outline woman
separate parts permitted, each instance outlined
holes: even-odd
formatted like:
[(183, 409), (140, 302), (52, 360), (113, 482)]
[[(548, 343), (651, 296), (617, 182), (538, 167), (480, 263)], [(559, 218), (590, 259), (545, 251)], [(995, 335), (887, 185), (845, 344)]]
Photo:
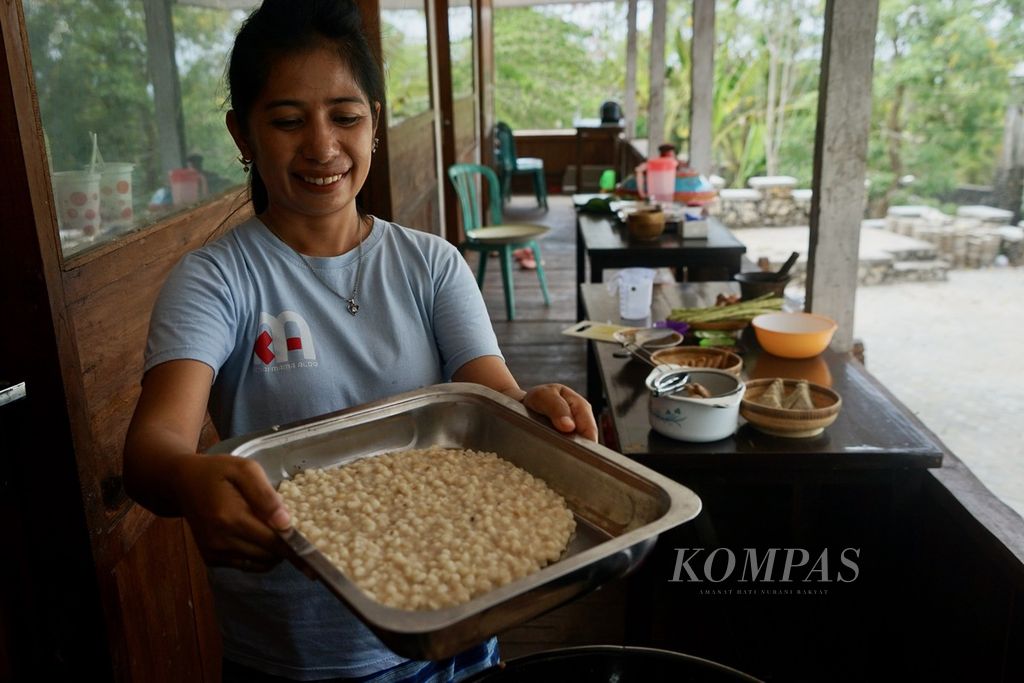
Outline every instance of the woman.
[(243, 24), (232, 51), (228, 74), (232, 107), (226, 121), (251, 177), (251, 191), (256, 217), (238, 226), (221, 239), (186, 256), (169, 277), (154, 309), (147, 347), (143, 388), (125, 444), (125, 484), (133, 498), (160, 515), (185, 516), (208, 565), (224, 640), (225, 680), (331, 680), (383, 676), (388, 680), (453, 680), (496, 661), (494, 639), (449, 662), (410, 662), (388, 651), (335, 597), (281, 560), (283, 548), (276, 531), (289, 528), (290, 514), (258, 465), (232, 456), (194, 456), (206, 409), (222, 438), (311, 417), (449, 379), (484, 384), (549, 417), (556, 429), (596, 439), (596, 426), (589, 404), (571, 389), (553, 383), (522, 391), (502, 360), (480, 293), (465, 262), (448, 242), (359, 213), (355, 200), (370, 169), (384, 98), (383, 81), (353, 3), (330, 0), (268, 0)]

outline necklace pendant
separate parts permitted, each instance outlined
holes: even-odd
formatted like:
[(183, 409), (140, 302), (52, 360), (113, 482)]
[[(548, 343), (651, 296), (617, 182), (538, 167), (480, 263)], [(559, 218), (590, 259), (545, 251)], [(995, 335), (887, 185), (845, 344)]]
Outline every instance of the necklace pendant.
[(352, 298), (347, 299), (347, 309), (350, 314), (354, 316), (358, 313), (360, 307), (353, 297)]

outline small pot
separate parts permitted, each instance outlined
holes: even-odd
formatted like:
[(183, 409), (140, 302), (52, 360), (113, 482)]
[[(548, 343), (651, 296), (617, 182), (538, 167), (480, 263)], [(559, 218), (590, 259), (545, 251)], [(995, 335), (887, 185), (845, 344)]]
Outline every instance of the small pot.
[[(676, 365), (662, 365), (653, 369), (646, 379), (646, 385), (649, 391), (649, 421), (653, 430), (667, 437), (688, 442), (705, 442), (716, 441), (732, 435), (738, 426), (739, 407), (745, 391), (745, 384), (737, 377), (725, 371), (712, 369), (695, 370)], [(680, 374), (689, 374), (689, 381), (703, 385), (711, 394), (710, 398), (692, 397), (682, 393), (655, 396), (654, 385)]]

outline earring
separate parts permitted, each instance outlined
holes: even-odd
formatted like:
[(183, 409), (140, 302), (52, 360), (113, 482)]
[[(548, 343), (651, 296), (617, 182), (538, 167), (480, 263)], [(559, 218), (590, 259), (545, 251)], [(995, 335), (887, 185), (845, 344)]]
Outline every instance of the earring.
[(375, 137), (373, 143), (372, 149), (372, 153), (374, 153), (377, 151), (379, 143), (379, 138)]
[(244, 173), (249, 173), (250, 167), (252, 163), (252, 159), (247, 159), (242, 155), (237, 156), (237, 160), (242, 166)]

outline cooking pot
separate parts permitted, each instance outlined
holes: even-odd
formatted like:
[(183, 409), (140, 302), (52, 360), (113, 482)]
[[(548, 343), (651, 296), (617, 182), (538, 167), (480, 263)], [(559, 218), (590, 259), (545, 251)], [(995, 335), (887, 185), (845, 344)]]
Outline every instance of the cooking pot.
[(513, 659), (469, 677), (466, 683), (535, 683), (539, 681), (570, 681), (578, 683), (757, 683), (758, 679), (716, 662), (667, 650), (628, 646), (582, 646), (537, 653)]
[[(745, 385), (739, 378), (725, 371), (714, 369), (688, 369), (683, 366), (670, 364), (655, 367), (647, 377), (646, 384), (649, 391), (649, 423), (655, 431), (670, 438), (691, 442), (708, 442), (723, 439), (733, 434), (737, 428), (740, 404), (745, 391)], [(689, 396), (684, 392), (663, 394), (658, 390), (658, 386), (665, 386), (673, 378), (688, 373), (690, 383), (700, 384), (708, 390), (710, 397)]]

